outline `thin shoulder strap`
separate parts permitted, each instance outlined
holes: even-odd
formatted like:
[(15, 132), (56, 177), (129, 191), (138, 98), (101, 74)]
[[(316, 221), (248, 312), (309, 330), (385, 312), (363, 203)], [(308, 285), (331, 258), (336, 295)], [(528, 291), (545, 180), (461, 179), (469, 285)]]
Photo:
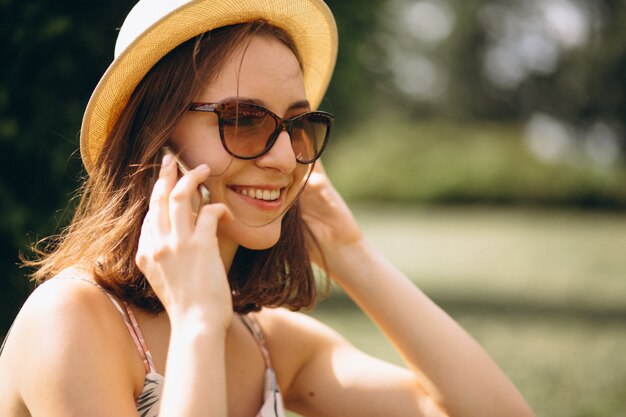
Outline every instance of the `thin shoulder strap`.
[(267, 368), (271, 368), (271, 362), (267, 345), (266, 341), (263, 334), (262, 330), (255, 317), (251, 314), (247, 314), (245, 315), (239, 315), (243, 323), (250, 332), (254, 338), (258, 345), (263, 355), (265, 362)]
[(100, 289), (105, 294), (106, 294), (122, 317), (133, 341), (147, 373), (156, 372), (156, 369), (150, 352), (146, 344), (143, 336), (130, 306), (126, 301), (122, 301), (122, 306), (111, 293), (98, 284), (82, 277), (64, 276), (58, 276), (54, 279), (71, 279), (83, 281), (92, 285)]
[(10, 334), (12, 328), (14, 324), (14, 322), (10, 327), (6, 334), (0, 347), (0, 355), (1, 355), (4, 349)]
[[(129, 304), (125, 301), (122, 302), (128, 315), (124, 316), (127, 327), (136, 346), (138, 352), (141, 358), (147, 373), (157, 372), (150, 352), (145, 341), (134, 314)], [(128, 318), (130, 319), (130, 324), (127, 319)]]

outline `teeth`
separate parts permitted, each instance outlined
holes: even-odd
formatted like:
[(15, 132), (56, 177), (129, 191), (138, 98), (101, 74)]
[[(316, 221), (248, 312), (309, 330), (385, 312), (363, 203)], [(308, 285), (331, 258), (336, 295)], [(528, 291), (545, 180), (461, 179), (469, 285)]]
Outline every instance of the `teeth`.
[(241, 194), (248, 197), (260, 200), (269, 201), (274, 201), (278, 199), (280, 195), (280, 190), (266, 190), (247, 188), (237, 189), (236, 191)]

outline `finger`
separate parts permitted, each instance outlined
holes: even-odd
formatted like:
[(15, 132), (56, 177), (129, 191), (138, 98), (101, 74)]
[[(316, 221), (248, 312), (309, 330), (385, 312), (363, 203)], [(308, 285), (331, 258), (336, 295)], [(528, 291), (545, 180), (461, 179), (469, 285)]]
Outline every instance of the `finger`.
[(196, 226), (196, 234), (203, 236), (215, 235), (218, 223), (221, 222), (229, 222), (234, 220), (234, 216), (229, 208), (225, 205), (221, 203), (217, 203), (213, 204), (209, 204), (202, 207), (198, 215)]
[(151, 222), (150, 216), (151, 212), (149, 211), (145, 217), (143, 221), (140, 233), (138, 244), (137, 252), (135, 258), (135, 263), (143, 273), (147, 263), (147, 254), (152, 252), (151, 248), (155, 241), (154, 236), (154, 224), (155, 223)]
[(176, 233), (182, 236), (186, 236), (190, 234), (193, 229), (197, 213), (194, 207), (194, 199), (197, 200), (198, 186), (209, 178), (210, 170), (206, 164), (201, 164), (184, 175), (175, 185), (170, 195), (169, 208), (171, 229)]
[(169, 207), (169, 196), (176, 182), (177, 176), (176, 170), (171, 155), (166, 155), (163, 159), (159, 173), (159, 177), (153, 188), (150, 200), (149, 209), (146, 218), (152, 225), (152, 227), (156, 227), (159, 232), (166, 233), (170, 230)]
[(152, 231), (153, 221), (151, 218), (153, 213), (153, 211), (149, 210), (146, 214), (143, 220), (140, 233), (140, 242), (141, 240), (143, 235), (147, 236)]

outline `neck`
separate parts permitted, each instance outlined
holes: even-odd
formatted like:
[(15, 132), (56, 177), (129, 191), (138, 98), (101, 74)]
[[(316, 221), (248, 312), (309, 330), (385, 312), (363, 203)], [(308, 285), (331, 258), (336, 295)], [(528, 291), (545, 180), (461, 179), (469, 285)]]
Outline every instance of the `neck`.
[(220, 254), (225, 269), (228, 274), (231, 267), (234, 257), (239, 246), (238, 244), (230, 239), (218, 236), (218, 242)]

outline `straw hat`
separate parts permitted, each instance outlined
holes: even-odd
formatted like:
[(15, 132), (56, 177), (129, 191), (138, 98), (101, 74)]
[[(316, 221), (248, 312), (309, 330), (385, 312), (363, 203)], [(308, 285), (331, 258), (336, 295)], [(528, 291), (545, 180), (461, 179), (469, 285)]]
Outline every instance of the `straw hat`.
[(115, 47), (115, 58), (97, 85), (89, 101), (83, 118), (80, 139), (81, 155), (88, 173), (96, 161), (105, 141), (135, 88), (151, 68), (170, 51), (180, 44), (204, 32), (220, 27), (259, 19), (263, 19), (287, 32), (293, 39), (302, 58), (305, 89), (307, 97), (313, 108), (318, 107), (328, 86), (335, 65), (337, 50), (337, 28), (331, 12), (322, 0), (140, 0), (131, 11), (121, 27)]

